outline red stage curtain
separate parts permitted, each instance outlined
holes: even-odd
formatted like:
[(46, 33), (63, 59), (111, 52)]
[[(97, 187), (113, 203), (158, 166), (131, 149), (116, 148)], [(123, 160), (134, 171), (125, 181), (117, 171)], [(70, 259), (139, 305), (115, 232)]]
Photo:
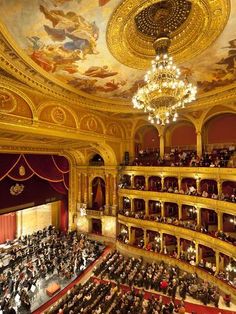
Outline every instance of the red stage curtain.
[(68, 200), (66, 199), (62, 199), (64, 200), (61, 200), (60, 218), (60, 230), (64, 232), (66, 232), (68, 228)]
[(20, 155), (16, 154), (0, 154), (0, 166), (1, 164), (0, 171), (0, 180), (2, 180), (8, 173), (9, 172), (14, 168), (20, 158)]
[(69, 163), (68, 161), (64, 156), (52, 155), (52, 158), (56, 167), (57, 167), (60, 172), (64, 173), (68, 173), (69, 171)]
[(16, 234), (16, 213), (10, 213), (8, 214), (0, 215), (0, 243), (3, 243), (7, 241), (5, 240), (12, 240), (15, 238)]
[(68, 192), (63, 182), (49, 182), (50, 186), (56, 191), (61, 194), (66, 195), (67, 195), (67, 191)]
[(34, 174), (34, 172), (30, 169), (25, 160), (23, 156), (24, 155), (20, 155), (20, 157), (18, 161), (15, 165), (13, 169), (9, 172), (8, 177), (14, 180), (19, 181), (23, 181), (27, 180), (33, 176)]
[(55, 165), (51, 156), (49, 155), (24, 155), (27, 164), (34, 173), (41, 178), (50, 181), (54, 182), (58, 182), (63, 181), (63, 176), (62, 174)]

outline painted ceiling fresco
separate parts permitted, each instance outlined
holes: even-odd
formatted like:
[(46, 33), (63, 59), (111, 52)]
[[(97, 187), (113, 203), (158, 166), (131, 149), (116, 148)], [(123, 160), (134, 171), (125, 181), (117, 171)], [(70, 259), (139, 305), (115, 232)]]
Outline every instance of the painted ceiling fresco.
[[(81, 91), (101, 97), (119, 99), (129, 99), (143, 82), (144, 71), (133, 69), (121, 64), (112, 56), (107, 47), (106, 40), (106, 28), (111, 15), (121, 1), (116, 0), (0, 0), (1, 20), (20, 48), (37, 64), (46, 71), (62, 81)], [(211, 47), (195, 59), (181, 65), (182, 73), (188, 76), (189, 80), (196, 83), (199, 89), (199, 93), (211, 91), (223, 86), (236, 82), (236, 1), (232, 0), (231, 16), (227, 25), (223, 32)]]

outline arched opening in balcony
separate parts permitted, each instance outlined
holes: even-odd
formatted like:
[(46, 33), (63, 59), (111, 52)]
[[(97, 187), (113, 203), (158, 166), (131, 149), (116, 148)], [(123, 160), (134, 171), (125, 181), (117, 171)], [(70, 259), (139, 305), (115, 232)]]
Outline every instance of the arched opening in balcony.
[(120, 231), (117, 237), (118, 241), (120, 241), (126, 244), (126, 242), (127, 244), (129, 240), (128, 227), (125, 225), (120, 223), (119, 225), (119, 229)]
[(177, 238), (175, 236), (168, 234), (163, 234), (163, 252), (161, 253), (166, 254), (175, 257), (177, 257)]
[(145, 177), (143, 176), (135, 176), (134, 179), (134, 188), (140, 190), (144, 190), (145, 188)]
[(89, 161), (89, 166), (104, 166), (104, 161), (101, 155), (99, 154), (95, 154)]
[(217, 214), (214, 210), (206, 208), (201, 208), (201, 216), (202, 228), (203, 232), (215, 234), (215, 233), (218, 229), (218, 218)]
[(227, 180), (229, 181), (224, 181), (222, 184), (222, 192), (221, 199), (228, 201), (236, 202), (236, 183), (235, 181), (231, 181)]
[(196, 250), (195, 243), (192, 241), (188, 241), (190, 240), (180, 238), (180, 259), (189, 263), (194, 266), (196, 265)]
[(187, 228), (189, 228), (195, 230), (195, 228), (197, 224), (197, 210), (194, 206), (190, 205), (182, 204), (181, 207), (181, 212), (182, 216), (181, 219), (183, 222), (183, 226)]
[(135, 213), (139, 213), (144, 214), (145, 212), (145, 201), (143, 199), (139, 199), (135, 198), (134, 201), (134, 211)]
[(151, 176), (150, 178), (149, 176), (148, 185), (148, 190), (151, 191), (161, 191), (162, 188), (161, 183), (161, 177), (157, 176)]
[(202, 179), (200, 183), (200, 191), (202, 196), (204, 197), (217, 198), (218, 193), (217, 182), (215, 180), (207, 179)]
[(192, 178), (183, 178), (181, 181), (181, 187), (179, 187), (181, 193), (192, 195), (196, 194), (197, 190), (196, 181), (196, 179)]
[(141, 228), (131, 227), (131, 233), (132, 233), (134, 238), (134, 242), (132, 243), (130, 243), (137, 247), (140, 248), (144, 248), (144, 230)]
[(228, 233), (225, 236), (225, 240), (231, 242), (232, 242), (236, 244), (236, 216), (229, 214), (224, 213), (223, 216), (223, 230), (221, 231)]
[(165, 177), (164, 180), (164, 191), (171, 192), (169, 193), (175, 192), (176, 188), (178, 191), (178, 179), (175, 177)]
[(123, 210), (125, 211), (129, 211), (130, 213), (131, 209), (131, 202), (132, 200), (131, 199), (127, 197), (123, 197), (123, 203), (122, 201), (123, 205)]
[(131, 188), (131, 176), (126, 174), (123, 174), (120, 179), (119, 184), (119, 188), (125, 188), (123, 189)]
[(156, 216), (160, 216), (161, 214), (161, 205), (160, 201), (153, 200), (149, 200), (148, 203), (149, 215), (151, 215), (155, 217)]
[(216, 260), (215, 251), (209, 247), (203, 245), (199, 245), (199, 262), (198, 266), (204, 269), (209, 272), (209, 273), (214, 274), (216, 270)]
[(172, 218), (178, 219), (178, 204), (170, 202), (165, 202), (164, 205), (164, 215), (167, 219), (167, 223), (168, 222), (168, 218), (174, 219)]
[(161, 248), (161, 234), (159, 232), (150, 230), (147, 230), (146, 235), (147, 239), (146, 242), (147, 244), (146, 248), (148, 251), (159, 252), (160, 252)]

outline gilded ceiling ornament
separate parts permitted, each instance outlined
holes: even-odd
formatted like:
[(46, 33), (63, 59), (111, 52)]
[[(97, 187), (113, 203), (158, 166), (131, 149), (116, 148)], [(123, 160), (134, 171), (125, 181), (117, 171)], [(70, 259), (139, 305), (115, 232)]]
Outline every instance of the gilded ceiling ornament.
[(230, 12), (230, 0), (217, 0), (213, 1), (207, 0), (201, 0), (197, 1), (191, 0), (165, 0), (161, 1), (153, 0), (125, 0), (117, 8), (109, 21), (106, 34), (108, 47), (113, 56), (120, 62), (132, 68), (145, 69), (149, 66), (150, 60), (154, 58), (155, 54), (153, 47), (154, 38), (161, 30), (160, 26), (164, 24), (164, 30), (171, 33), (171, 46), (169, 50), (177, 64), (187, 61), (203, 52), (206, 48), (210, 46), (222, 32), (227, 23)]
[(16, 109), (17, 103), (16, 99), (15, 98), (12, 93), (11, 93), (7, 90), (3, 88), (1, 88), (0, 93), (0, 111), (6, 112), (8, 113), (12, 112)]

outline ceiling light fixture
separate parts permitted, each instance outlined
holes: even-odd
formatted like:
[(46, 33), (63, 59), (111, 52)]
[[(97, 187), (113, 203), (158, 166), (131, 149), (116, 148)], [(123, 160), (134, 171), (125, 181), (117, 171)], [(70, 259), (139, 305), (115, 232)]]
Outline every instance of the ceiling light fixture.
[(178, 115), (177, 109), (184, 108), (186, 104), (191, 102), (196, 99), (197, 88), (188, 82), (186, 78), (184, 80), (180, 78), (181, 73), (180, 71), (173, 62), (173, 58), (168, 54), (168, 50), (171, 40), (167, 34), (163, 33), (158, 36), (153, 45), (156, 52), (156, 58), (152, 62), (152, 68), (145, 75), (144, 80), (146, 83), (143, 87), (139, 88), (137, 92), (132, 99), (134, 109), (135, 108), (143, 110), (148, 113), (148, 118), (150, 122), (164, 125), (170, 123), (171, 120), (176, 122)]

